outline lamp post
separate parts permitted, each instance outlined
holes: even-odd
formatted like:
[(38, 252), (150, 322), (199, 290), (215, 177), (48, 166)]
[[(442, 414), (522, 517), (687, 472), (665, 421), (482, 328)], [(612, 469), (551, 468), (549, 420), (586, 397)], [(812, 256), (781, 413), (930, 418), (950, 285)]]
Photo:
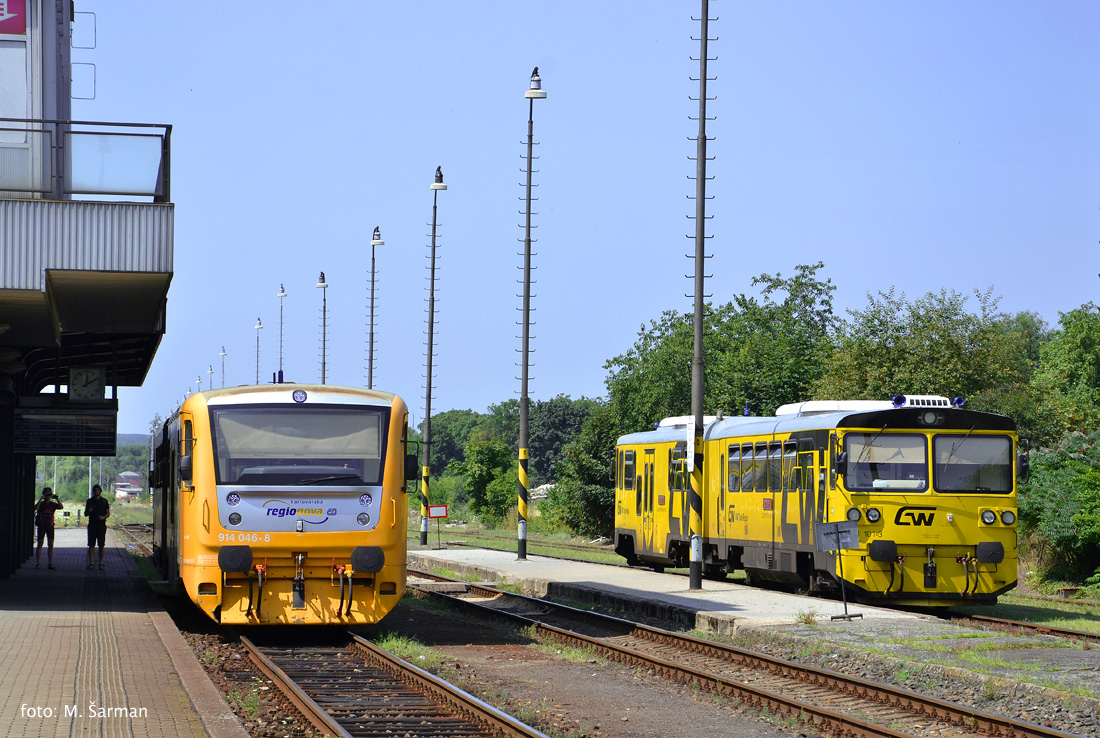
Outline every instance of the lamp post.
[(198, 375), (196, 380), (197, 392), (201, 393), (202, 389), (201, 388), (202, 382), (201, 375), (202, 374)]
[(420, 545), (427, 545), (428, 527), (428, 513), (430, 462), (430, 439), (434, 321), (434, 294), (436, 263), (437, 201), (439, 191), (448, 189), (444, 183), (440, 165), (436, 170), (434, 182), (430, 186), (433, 197), (430, 267), (426, 372), (427, 377), (422, 457), (421, 516)]
[(533, 157), (533, 100), (546, 98), (546, 92), (541, 89), (541, 79), (535, 66), (531, 76), (529, 89), (524, 94), (529, 103), (529, 112), (526, 163), (526, 193), (523, 280), (523, 300), (522, 313), (520, 419), (518, 446), (519, 463), (518, 476), (518, 560), (526, 560), (528, 500), (527, 474), (529, 453), (528, 449), (529, 403), (528, 387), (529, 367), (531, 264), (531, 236)]
[(279, 351), (278, 381), (280, 384), (283, 380), (283, 355), (284, 357), (283, 346), (284, 329), (283, 310), (284, 308), (283, 301), (287, 296), (283, 283), (281, 283), (279, 292), (277, 296), (280, 300), (280, 320)]
[(208, 366), (208, 373), (209, 379), (208, 383), (211, 390), (213, 389), (213, 375), (214, 371), (211, 363)]
[(259, 384), (260, 347), (260, 331), (263, 327), (260, 319), (258, 316), (256, 325), (254, 327), (256, 330), (256, 367), (255, 384)]
[(322, 345), (321, 368), (321, 385), (326, 384), (326, 368), (327, 316), (327, 284), (325, 278), (323, 270), (320, 274), (319, 281), (315, 286), (322, 290)]
[(225, 358), (227, 354), (224, 346), (222, 346), (220, 354), (221, 360), (221, 385), (223, 389), (225, 386)]
[(385, 245), (380, 235), (380, 229), (376, 225), (371, 242), (371, 270), (370, 293), (370, 315), (368, 361), (368, 389), (373, 389), (374, 345), (375, 301), (375, 290), (376, 274), (375, 247)]

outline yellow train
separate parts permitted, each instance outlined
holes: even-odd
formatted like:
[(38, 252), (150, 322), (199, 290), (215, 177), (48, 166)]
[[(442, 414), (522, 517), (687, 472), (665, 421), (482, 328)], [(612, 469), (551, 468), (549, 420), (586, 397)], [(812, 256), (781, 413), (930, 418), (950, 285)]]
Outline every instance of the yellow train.
[(163, 426), (153, 468), (155, 557), (167, 580), (178, 583), (201, 610), (218, 622), (238, 624), (357, 624), (377, 622), (399, 602), (406, 584), (406, 480), (417, 475), (416, 457), (408, 454), (408, 411), (402, 398), (388, 393), (327, 385), (275, 384), (212, 390), (191, 395)]
[[(1027, 473), (1027, 453), (1018, 454), (1014, 421), (1004, 416), (961, 409), (962, 398), (898, 395), (890, 401), (812, 401), (780, 407), (774, 417), (706, 417), (702, 454), (702, 559), (704, 576), (715, 579), (742, 568), (751, 582), (772, 582), (810, 592), (839, 592), (842, 578), (848, 596), (867, 602), (893, 602), (915, 606), (992, 603), (1017, 582), (1017, 530), (1016, 477)], [(630, 563), (655, 568), (688, 566), (691, 541), (689, 527), (688, 418), (669, 418), (653, 430), (620, 437), (616, 452), (615, 548)], [(844, 546), (820, 534), (840, 528), (850, 535)]]

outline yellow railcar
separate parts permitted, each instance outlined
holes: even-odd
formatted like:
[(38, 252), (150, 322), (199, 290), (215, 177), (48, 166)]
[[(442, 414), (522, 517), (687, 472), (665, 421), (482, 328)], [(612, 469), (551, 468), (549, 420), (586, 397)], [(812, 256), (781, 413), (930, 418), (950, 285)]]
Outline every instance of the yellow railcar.
[[(961, 409), (961, 402), (935, 396), (896, 397), (891, 401), (808, 402), (781, 407), (775, 417), (706, 418), (704, 431), (701, 545), (704, 576), (719, 578), (743, 568), (750, 581), (769, 581), (808, 591), (838, 592), (842, 577), (849, 594), (868, 602), (893, 601), (921, 607), (993, 601), (1017, 583), (1016, 475), (1026, 473), (1026, 454), (1017, 455), (1015, 424), (1007, 417)], [(660, 569), (689, 564), (688, 478), (683, 461), (689, 452), (686, 417), (663, 420), (655, 430), (620, 437), (616, 453), (616, 550), (630, 562)], [(822, 524), (840, 522), (857, 532), (851, 548), (832, 550), (821, 540)]]
[(399, 602), (406, 584), (406, 479), (416, 474), (416, 458), (407, 453), (408, 411), (402, 398), (388, 393), (327, 385), (276, 384), (215, 390), (192, 394), (164, 425), (156, 451), (153, 475), (154, 499), (155, 557), (167, 580), (176, 582), (202, 611), (218, 622), (241, 624), (356, 624), (377, 622)]

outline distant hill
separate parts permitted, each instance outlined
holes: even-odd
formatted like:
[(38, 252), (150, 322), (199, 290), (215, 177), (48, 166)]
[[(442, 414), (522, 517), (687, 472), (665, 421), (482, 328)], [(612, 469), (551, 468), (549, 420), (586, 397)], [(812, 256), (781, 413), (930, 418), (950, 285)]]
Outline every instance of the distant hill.
[(127, 445), (136, 445), (149, 446), (149, 435), (145, 434), (120, 434), (117, 435), (117, 446), (119, 447)]

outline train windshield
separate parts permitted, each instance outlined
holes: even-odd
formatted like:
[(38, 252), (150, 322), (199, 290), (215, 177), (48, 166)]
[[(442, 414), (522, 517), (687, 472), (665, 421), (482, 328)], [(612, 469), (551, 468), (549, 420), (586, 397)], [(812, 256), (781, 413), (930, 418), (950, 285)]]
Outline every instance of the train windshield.
[(248, 485), (307, 485), (348, 486), (381, 485), (389, 408), (330, 405), (249, 405), (210, 408), (217, 482), (221, 484)]
[(844, 476), (845, 486), (850, 490), (894, 490), (910, 492), (920, 492), (928, 489), (927, 439), (922, 435), (880, 433), (848, 433), (845, 437), (845, 450), (847, 454), (847, 462)]
[(978, 436), (967, 435), (938, 435), (933, 438), (934, 484), (936, 491), (960, 493), (1008, 493), (1012, 491), (1012, 468), (1011, 439), (1006, 436)]

